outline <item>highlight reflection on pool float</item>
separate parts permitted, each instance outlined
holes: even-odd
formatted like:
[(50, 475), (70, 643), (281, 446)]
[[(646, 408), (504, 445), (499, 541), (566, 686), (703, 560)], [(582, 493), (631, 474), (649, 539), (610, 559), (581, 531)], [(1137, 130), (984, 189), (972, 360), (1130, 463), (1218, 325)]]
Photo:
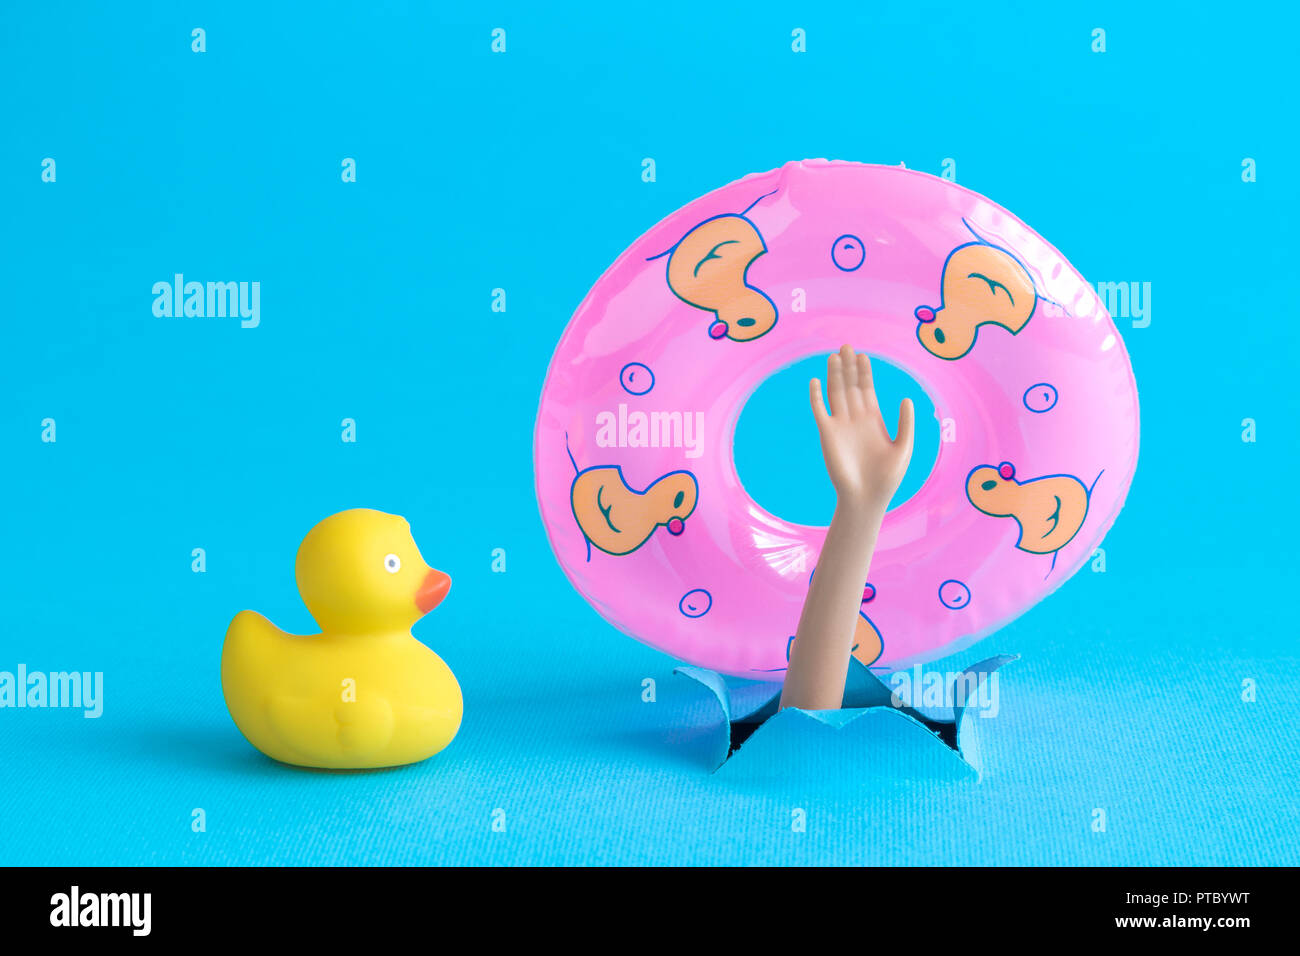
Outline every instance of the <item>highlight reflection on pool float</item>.
[(968, 498), (976, 509), (989, 516), (1014, 518), (1021, 529), (1016, 548), (1029, 553), (1053, 555), (1053, 568), (1056, 553), (1073, 539), (1082, 526), (1087, 516), (1092, 486), (1085, 486), (1081, 480), (1071, 475), (1049, 475), (1020, 482), (1016, 479), (1014, 464), (1004, 461), (996, 467), (985, 465), (973, 469), (968, 476), (966, 488)]
[(958, 246), (949, 253), (941, 273), (941, 304), (936, 308), (926, 305), (915, 308), (918, 341), (931, 353), (946, 360), (956, 360), (967, 354), (974, 345), (980, 326), (991, 324), (1000, 326), (1015, 336), (1027, 325), (1034, 313), (1038, 298), (1033, 281), (1023, 265), (1010, 252), (981, 240)]
[(689, 305), (716, 314), (708, 330), (713, 339), (728, 338), (734, 341), (749, 341), (764, 335), (774, 327), (778, 318), (777, 307), (764, 292), (748, 284), (747, 271), (754, 261), (767, 251), (762, 235), (746, 215), (764, 196), (741, 213), (715, 216), (696, 225), (664, 255), (668, 255), (667, 282), (674, 294)]

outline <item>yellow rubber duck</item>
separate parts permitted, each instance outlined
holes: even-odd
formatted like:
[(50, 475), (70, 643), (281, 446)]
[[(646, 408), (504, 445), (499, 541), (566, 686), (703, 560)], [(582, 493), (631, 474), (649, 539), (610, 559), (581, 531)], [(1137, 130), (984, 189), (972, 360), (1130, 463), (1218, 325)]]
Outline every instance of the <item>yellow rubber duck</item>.
[(231, 621), (224, 643), (221, 672), (223, 692), (232, 719), (251, 744), (266, 755), (288, 764), (317, 768), (352, 769), (388, 767), (421, 761), (443, 750), (458, 732), (463, 710), (462, 694), (454, 675), (440, 657), (412, 636), (411, 626), (440, 603), (450, 589), (450, 577), (425, 563), (403, 517), (367, 509), (352, 509), (325, 518), (308, 533), (297, 553), (295, 572), (299, 593), (322, 633), (306, 636), (285, 633), (257, 612), (243, 610)]

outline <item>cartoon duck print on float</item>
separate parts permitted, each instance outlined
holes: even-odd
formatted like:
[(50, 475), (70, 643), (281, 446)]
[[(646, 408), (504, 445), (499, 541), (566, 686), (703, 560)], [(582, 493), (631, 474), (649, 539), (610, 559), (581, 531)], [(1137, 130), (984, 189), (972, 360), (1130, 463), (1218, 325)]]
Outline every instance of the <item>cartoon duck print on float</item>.
[(1073, 475), (1056, 474), (1018, 481), (1013, 463), (1004, 461), (997, 466), (981, 465), (970, 471), (966, 484), (967, 497), (975, 508), (987, 516), (1014, 518), (1021, 531), (1015, 547), (1030, 554), (1053, 555), (1048, 574), (1054, 569), (1058, 552), (1074, 538), (1086, 520), (1092, 491), (1104, 470), (1088, 486)]
[(1016, 336), (1027, 324), (1035, 313), (1039, 296), (1028, 270), (1012, 253), (985, 240), (963, 219), (963, 223), (976, 240), (956, 247), (949, 254), (942, 267), (940, 306), (921, 305), (914, 310), (917, 326), (916, 334), (921, 345), (934, 356), (950, 361), (960, 359), (974, 347), (981, 325), (997, 325)]
[(667, 282), (671, 291), (681, 300), (694, 307), (715, 314), (707, 333), (714, 339), (727, 338), (736, 342), (752, 341), (771, 331), (778, 319), (777, 307), (766, 293), (748, 283), (747, 274), (752, 263), (767, 251), (763, 236), (747, 215), (760, 201), (778, 191), (774, 190), (757, 199), (740, 214), (723, 214), (706, 219), (687, 232), (673, 247), (646, 260), (651, 261), (668, 255)]
[(641, 491), (637, 491), (628, 484), (619, 465), (604, 465), (580, 469), (567, 446), (567, 437), (565, 446), (576, 474), (571, 487), (571, 503), (574, 516), (588, 546), (587, 561), (591, 560), (591, 546), (613, 556), (630, 554), (644, 545), (659, 527), (666, 527), (670, 535), (680, 536), (685, 531), (685, 521), (694, 512), (698, 499), (698, 483), (690, 471), (675, 471), (664, 474)]

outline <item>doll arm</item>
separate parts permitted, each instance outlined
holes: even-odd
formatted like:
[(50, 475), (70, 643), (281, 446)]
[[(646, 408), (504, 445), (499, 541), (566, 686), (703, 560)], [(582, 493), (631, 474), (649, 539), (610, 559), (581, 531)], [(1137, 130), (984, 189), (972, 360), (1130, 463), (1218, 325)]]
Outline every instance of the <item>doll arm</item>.
[(836, 508), (807, 594), (791, 651), (780, 706), (810, 709), (836, 709), (840, 708), (862, 595), (883, 516), (907, 468), (913, 448), (914, 407), (909, 398), (900, 405), (897, 437), (891, 440), (878, 407), (868, 355), (854, 354), (847, 344), (827, 359), (827, 411), (818, 379), (810, 381), (810, 398), (829, 475), (838, 495)]

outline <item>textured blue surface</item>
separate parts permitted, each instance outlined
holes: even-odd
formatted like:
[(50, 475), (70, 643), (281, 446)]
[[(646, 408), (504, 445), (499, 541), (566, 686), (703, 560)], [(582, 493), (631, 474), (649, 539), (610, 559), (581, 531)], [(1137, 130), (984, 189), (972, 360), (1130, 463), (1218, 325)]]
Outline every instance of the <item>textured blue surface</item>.
[[(4, 501), (0, 669), (103, 671), (106, 704), (99, 720), (66, 710), (0, 710), (0, 863), (1298, 863), (1294, 483), (1296, 448), (1296, 126), (1277, 111), (1294, 82), (1295, 7), (1259, 4), (1245, 12), (1173, 7), (902, 4), (593, 7), (576, 15), (525, 4), (434, 14), (450, 4), (318, 5), (306, 14), (254, 3), (12, 6), (0, 32), (0, 194), (6, 314), (0, 373)], [(1002, 675), (1000, 713), (982, 728), (983, 780), (891, 719), (856, 720), (839, 731), (798, 715), (765, 729), (715, 775), (708, 772), (718, 706), (666, 658), (613, 631), (569, 589), (547, 547), (532, 494), (531, 428), (547, 360), (570, 314), (599, 273), (642, 231), (684, 202), (742, 175), (806, 156), (899, 163), (935, 173), (952, 157), (958, 181), (1008, 207), (1056, 245), (1089, 280), (1151, 282), (1151, 325), (1119, 321), (1142, 391), (1142, 456), (1127, 507), (1106, 541), (1107, 572), (1084, 572), (1003, 632), (962, 653), (960, 665), (1003, 651), (1024, 656)], [(450, 598), (415, 631), (455, 669), (465, 691), (466, 723), (449, 751), (417, 767), (373, 773), (310, 773), (273, 765), (244, 743), (224, 711), (217, 674), (221, 639), (231, 615), (251, 606), (290, 630), (311, 628), (293, 587), (293, 551), (314, 521), (355, 505), (406, 514), (425, 556), (456, 579)], [(194, 279), (261, 281), (261, 325), (153, 317), (151, 286), (180, 272)], [(788, 482), (824, 486), (819, 459), (786, 461)], [(507, 54), (490, 53), (492, 28), (507, 29)], [(191, 28), (207, 29), (207, 53), (191, 53)], [(340, 182), (342, 158), (357, 159), (358, 182)], [(341, 419), (357, 420), (358, 442), (340, 442)], [(807, 30), (808, 53), (791, 53), (793, 28)], [(491, 549), (506, 549), (507, 573), (491, 573)], [(492, 289), (507, 289), (508, 312), (490, 311)], [(657, 160), (657, 183), (641, 182), (642, 158)], [(40, 442), (45, 417), (57, 420), (57, 444)], [(1095, 27), (1107, 29), (1107, 53), (1090, 52)], [(207, 572), (190, 571), (194, 547), (207, 549)], [(57, 160), (57, 182), (40, 181), (43, 158)], [(1258, 183), (1241, 181), (1245, 157), (1258, 161)], [(1242, 419), (1257, 420), (1258, 442), (1242, 442)]]

